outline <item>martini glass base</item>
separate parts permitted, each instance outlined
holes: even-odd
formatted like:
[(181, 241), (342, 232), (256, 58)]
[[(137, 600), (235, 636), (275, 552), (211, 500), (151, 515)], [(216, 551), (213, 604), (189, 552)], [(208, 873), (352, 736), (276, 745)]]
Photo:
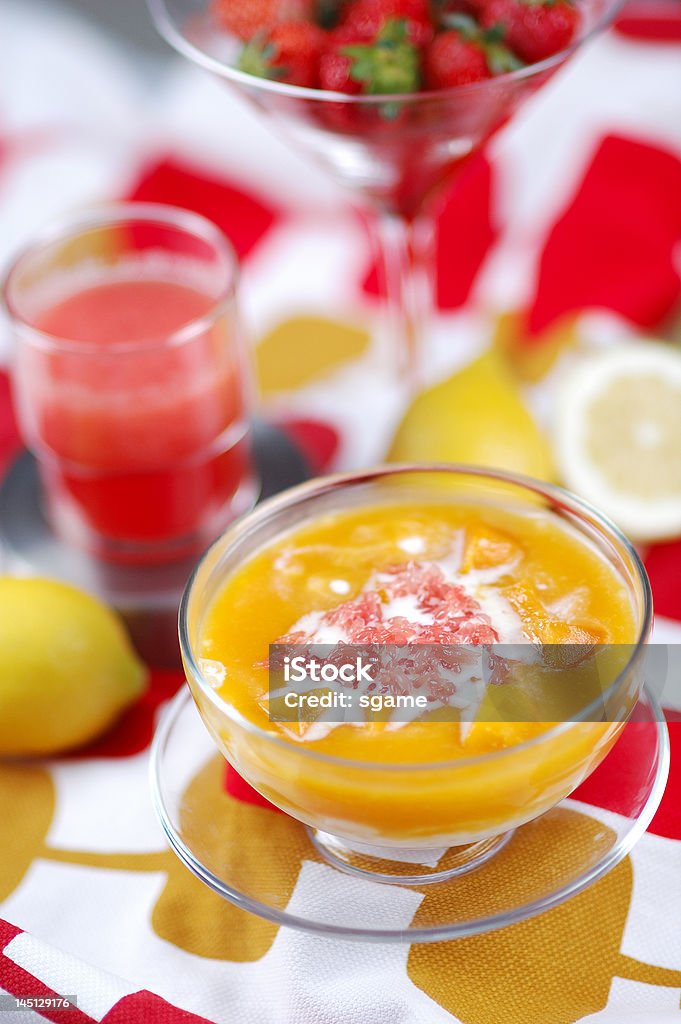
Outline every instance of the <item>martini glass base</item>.
[[(588, 791), (615, 794), (606, 810), (580, 799), (579, 791), (538, 818), (501, 837), (467, 847), (433, 852), (428, 865), (426, 851), (414, 852), (410, 860), (389, 861), (391, 850), (348, 846), (310, 829), (278, 810), (232, 795), (226, 780), (226, 765), (204, 726), (187, 688), (183, 688), (166, 710), (159, 725), (151, 753), (151, 784), (156, 809), (170, 846), (188, 869), (215, 893), (236, 906), (275, 923), (337, 938), (402, 943), (429, 942), (465, 937), (512, 925), (555, 907), (600, 880), (623, 860), (648, 827), (663, 795), (670, 763), (667, 728), (654, 695), (644, 689), (634, 716), (588, 782)], [(223, 903), (216, 899), (213, 910), (219, 917)]]

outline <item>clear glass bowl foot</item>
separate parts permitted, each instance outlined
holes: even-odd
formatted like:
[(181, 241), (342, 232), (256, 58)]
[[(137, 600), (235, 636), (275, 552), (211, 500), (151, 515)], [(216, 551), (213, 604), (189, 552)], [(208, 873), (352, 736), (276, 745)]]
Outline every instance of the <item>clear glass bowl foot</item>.
[(473, 843), (447, 848), (397, 850), (357, 843), (351, 843), (323, 831), (306, 828), (312, 844), (328, 863), (350, 874), (385, 884), (420, 885), (446, 881), (474, 870), (486, 863), (507, 845), (513, 834), (513, 830), (503, 834)]

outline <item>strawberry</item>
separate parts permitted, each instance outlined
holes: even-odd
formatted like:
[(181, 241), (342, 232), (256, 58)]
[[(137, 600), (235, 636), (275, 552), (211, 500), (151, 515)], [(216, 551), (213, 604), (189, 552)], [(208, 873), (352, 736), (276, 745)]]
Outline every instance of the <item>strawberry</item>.
[(473, 18), (460, 14), (447, 14), (445, 20), (450, 27), (436, 36), (426, 51), (424, 62), (424, 72), (427, 89), (440, 89), (473, 83), (521, 66), (516, 57), (503, 45), (499, 42), (500, 30), (496, 28), (485, 31), (480, 28)]
[(426, 51), (424, 66), (424, 71), (427, 88), (432, 89), (447, 88), (479, 81), (490, 77), (486, 55), (480, 43), (466, 39), (458, 30), (447, 30), (437, 35)]
[(351, 0), (347, 3), (340, 24), (353, 28), (357, 34), (358, 39), (367, 42), (375, 40), (389, 19), (404, 19), (407, 27), (407, 39), (415, 46), (422, 47), (428, 44), (434, 35), (434, 24), (430, 0)]
[(382, 94), (415, 92), (420, 85), (420, 66), (419, 51), (408, 37), (408, 27), (405, 19), (388, 18), (376, 35), (366, 41), (357, 41), (358, 33), (354, 26), (345, 24), (331, 34), (331, 45), (321, 57), (319, 75), (322, 88), (353, 94)]
[(277, 23), (296, 20), (312, 21), (315, 13), (316, 0), (213, 0), (213, 12), (216, 20), (222, 28), (247, 42), (257, 33), (271, 30)]
[(480, 19), (482, 25), (487, 27), (502, 26), (504, 33), (504, 41), (525, 63), (536, 63), (549, 57), (567, 47), (576, 35), (580, 22), (580, 13), (571, 0), (485, 0)]
[(275, 25), (269, 32), (257, 34), (243, 49), (239, 61), (239, 69), (255, 76), (273, 79), (304, 87), (316, 87), (319, 83), (319, 61), (326, 42), (326, 32), (310, 22), (290, 21)]
[(322, 89), (349, 94), (349, 95), (362, 93), (362, 83), (351, 76), (353, 61), (344, 51), (345, 46), (361, 42), (355, 31), (347, 26), (340, 26), (329, 33), (325, 49), (321, 56), (319, 66), (319, 83)]

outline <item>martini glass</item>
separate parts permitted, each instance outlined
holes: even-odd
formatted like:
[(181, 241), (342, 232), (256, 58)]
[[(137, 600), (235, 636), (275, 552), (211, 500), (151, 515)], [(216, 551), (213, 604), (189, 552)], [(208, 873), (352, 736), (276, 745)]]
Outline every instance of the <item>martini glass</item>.
[(388, 335), (398, 376), (411, 391), (420, 383), (423, 359), (422, 340), (432, 311), (436, 278), (432, 197), (451, 182), (465, 163), (556, 70), (588, 39), (610, 22), (622, 0), (577, 0), (581, 13), (580, 29), (569, 47), (541, 62), (473, 84), (407, 94), (359, 96), (291, 85), (246, 74), (236, 67), (243, 42), (223, 30), (213, 16), (211, 0), (147, 0), (159, 32), (177, 50), (233, 87), (267, 118), (275, 131), (301, 152), (306, 152), (372, 211), (388, 313)]

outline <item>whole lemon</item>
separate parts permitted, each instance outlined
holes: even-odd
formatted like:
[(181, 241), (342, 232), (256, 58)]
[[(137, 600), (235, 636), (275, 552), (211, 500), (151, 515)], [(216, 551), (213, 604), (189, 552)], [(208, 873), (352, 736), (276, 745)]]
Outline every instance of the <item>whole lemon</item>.
[(123, 626), (115, 614), (97, 599), (67, 584), (39, 578), (0, 577), (0, 756), (48, 755), (79, 746), (102, 734), (142, 692), (146, 683), (147, 671), (135, 654)]
[(554, 479), (554, 470), (548, 443), (524, 403), (510, 372), (497, 351), (490, 350), (453, 375), (418, 395), (407, 410), (396, 432), (388, 457), (390, 461), (418, 462), (439, 461), (497, 468), (547, 480)]

